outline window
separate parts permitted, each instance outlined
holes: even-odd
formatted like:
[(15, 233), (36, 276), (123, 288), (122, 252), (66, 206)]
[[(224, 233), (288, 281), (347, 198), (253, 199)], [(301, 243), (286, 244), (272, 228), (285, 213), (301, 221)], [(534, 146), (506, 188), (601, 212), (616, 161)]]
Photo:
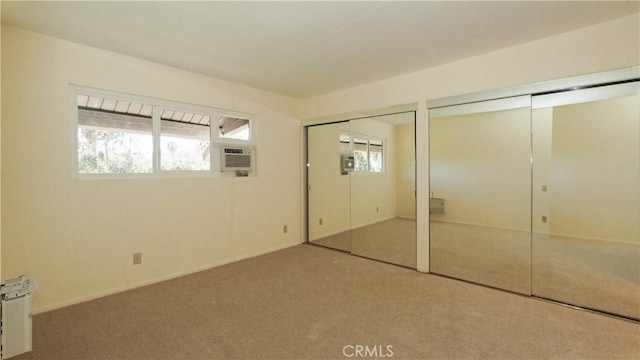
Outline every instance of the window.
[(219, 124), (219, 137), (227, 139), (250, 140), (250, 135), (249, 120), (241, 118), (226, 116), (220, 116), (218, 126)]
[(168, 110), (164, 109), (161, 113), (160, 118), (160, 148), (161, 170), (173, 171), (180, 170), (195, 171), (210, 170), (211, 166), (211, 146), (210, 135), (211, 116), (187, 112)]
[(78, 95), (77, 100), (78, 124), (77, 134), (78, 138), (78, 173), (151, 173), (153, 169), (153, 124), (150, 105), (85, 95)]
[[(220, 148), (224, 145), (239, 145), (246, 146), (252, 144), (250, 115), (229, 112), (208, 108), (112, 93), (78, 87), (74, 87), (73, 100), (77, 122), (77, 174), (148, 174), (184, 172), (188, 173), (220, 171)], [(212, 124), (218, 124), (219, 131), (211, 132)]]
[(384, 172), (384, 165), (383, 148), (384, 144), (383, 140), (371, 138), (366, 136), (358, 135), (353, 136), (342, 134), (340, 136), (340, 140), (341, 151), (344, 153), (349, 153), (353, 155), (355, 163), (354, 166), (354, 171), (359, 172)]

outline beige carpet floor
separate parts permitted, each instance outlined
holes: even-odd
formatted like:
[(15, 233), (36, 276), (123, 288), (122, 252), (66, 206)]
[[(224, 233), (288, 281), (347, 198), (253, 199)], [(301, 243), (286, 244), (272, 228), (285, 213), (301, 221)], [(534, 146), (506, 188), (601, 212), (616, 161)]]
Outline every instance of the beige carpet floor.
[(34, 351), (18, 356), (15, 360), (38, 359), (341, 359), (353, 354), (354, 346), (391, 347), (395, 359), (640, 359), (640, 324), (574, 309), (531, 298), (379, 262), (312, 245), (299, 245), (291, 248), (191, 275), (34, 316)]

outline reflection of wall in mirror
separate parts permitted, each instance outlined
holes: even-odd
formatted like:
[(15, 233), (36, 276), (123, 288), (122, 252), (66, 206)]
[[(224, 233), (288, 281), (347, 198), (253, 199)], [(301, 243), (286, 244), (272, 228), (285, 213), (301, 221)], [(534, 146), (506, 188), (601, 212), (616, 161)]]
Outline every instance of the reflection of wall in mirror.
[(348, 133), (348, 124), (334, 124), (330, 125), (315, 126), (308, 129), (308, 153), (309, 171), (308, 181), (310, 189), (308, 194), (309, 208), (308, 216), (309, 220), (309, 241), (336, 234), (349, 229), (350, 221), (349, 176), (341, 175), (340, 162), (342, 152), (339, 141), (339, 136), (344, 133)]
[(396, 173), (397, 193), (397, 217), (412, 219), (416, 219), (415, 202), (415, 127), (412, 122), (411, 124), (400, 125), (396, 127), (396, 165), (397, 169)]
[(355, 172), (351, 174), (351, 228), (357, 228), (396, 217), (397, 206), (396, 201), (396, 178), (395, 174), (397, 167), (395, 163), (396, 155), (396, 134), (394, 126), (373, 118), (352, 120), (350, 124), (351, 133), (384, 140), (385, 171), (381, 173)]
[(446, 214), (431, 214), (431, 220), (520, 229), (526, 231), (531, 220), (534, 232), (576, 237), (640, 243), (640, 123), (639, 96), (533, 110), (531, 114), (533, 147), (533, 189), (532, 220), (528, 219), (530, 204), (530, 172), (525, 156), (528, 152), (530, 133), (526, 114), (520, 117), (510, 111), (430, 119), (430, 179), (433, 196), (447, 200)]
[(435, 198), (443, 198), (446, 202), (446, 214), (431, 214), (430, 219), (433, 220), (530, 231), (531, 180), (530, 141), (530, 108), (520, 108), (510, 110), (437, 118), (430, 119), (430, 190)]
[(552, 170), (549, 182), (550, 212), (550, 233), (555, 234), (609, 240), (640, 243), (640, 96), (630, 96), (615, 99), (555, 107), (553, 111), (552, 142)]
[(553, 112), (553, 108), (540, 108), (532, 111), (533, 174), (532, 178), (533, 180), (532, 228), (534, 233), (545, 234), (549, 233), (550, 221), (542, 221), (543, 217), (549, 218), (550, 212), (550, 196), (549, 187), (551, 176), (551, 151)]
[[(415, 199), (414, 195), (415, 179), (415, 137), (413, 124), (396, 126), (373, 119), (359, 119), (340, 125), (336, 124), (310, 127), (308, 140), (309, 162), (309, 184), (311, 188), (309, 195), (309, 240), (314, 240), (396, 217), (415, 219)], [(342, 153), (338, 142), (339, 134), (362, 135), (384, 140), (385, 171), (381, 173), (365, 173), (351, 172), (348, 176), (342, 175), (337, 165)], [(319, 224), (319, 218), (323, 218), (323, 225)]]

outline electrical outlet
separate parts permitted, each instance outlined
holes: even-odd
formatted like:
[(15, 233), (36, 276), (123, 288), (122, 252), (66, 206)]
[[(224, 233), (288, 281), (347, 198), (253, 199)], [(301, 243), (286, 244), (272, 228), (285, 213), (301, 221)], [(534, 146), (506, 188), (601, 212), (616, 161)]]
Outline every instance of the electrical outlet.
[(323, 225), (323, 220), (321, 217), (319, 220), (319, 225)]
[(285, 225), (283, 227), (283, 233), (287, 233), (288, 231), (288, 227), (289, 226)]
[(541, 187), (542, 192), (547, 192), (548, 187), (546, 186), (548, 185), (542, 185), (542, 189)]
[(142, 258), (142, 257), (141, 253), (134, 253), (133, 256), (133, 265), (136, 265), (141, 264)]
[(547, 216), (542, 216), (541, 219), (542, 222), (545, 223), (547, 222)]
[(378, 214), (379, 210), (379, 207), (376, 207), (376, 211)]

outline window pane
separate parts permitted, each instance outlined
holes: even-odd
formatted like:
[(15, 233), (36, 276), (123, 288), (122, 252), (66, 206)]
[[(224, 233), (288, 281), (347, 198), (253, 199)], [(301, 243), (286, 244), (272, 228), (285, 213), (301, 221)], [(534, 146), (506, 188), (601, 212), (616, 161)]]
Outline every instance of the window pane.
[(354, 138), (353, 143), (355, 164), (354, 169), (356, 171), (369, 171), (368, 157), (367, 146), (368, 141), (364, 139)]
[(358, 150), (354, 150), (354, 155), (355, 163), (354, 170), (357, 171), (368, 171), (368, 167), (367, 152), (365, 151)]
[(357, 139), (357, 138), (353, 140), (355, 150), (362, 151), (366, 153), (367, 149), (367, 140), (361, 139)]
[(116, 106), (117, 101), (112, 99), (107, 99), (105, 98), (102, 103), (101, 109), (108, 111), (114, 111)]
[(184, 112), (180, 112), (178, 111), (176, 112), (175, 112), (171, 119), (177, 121), (182, 121), (182, 120), (184, 116)]
[(383, 150), (382, 141), (371, 140), (369, 147), (369, 163), (371, 172), (383, 172)]
[(351, 154), (350, 151), (351, 146), (350, 143), (351, 139), (349, 135), (341, 134), (339, 136), (339, 143), (341, 154)]
[(77, 98), (77, 106), (82, 107), (87, 107), (88, 103), (88, 98), (90, 98), (86, 95), (78, 95)]
[(127, 111), (127, 113), (135, 115), (139, 115), (143, 105), (138, 103), (131, 103)]
[(194, 115), (193, 113), (185, 113), (182, 119), (183, 122), (192, 122)]
[(222, 138), (244, 140), (250, 140), (250, 123), (248, 119), (236, 118), (235, 117), (221, 116), (219, 119), (219, 137)]
[(92, 96), (90, 96), (87, 105), (87, 107), (92, 108), (100, 108), (102, 104), (103, 98)]
[(161, 121), (160, 152), (161, 169), (171, 171), (206, 171), (210, 170), (210, 126), (178, 121), (168, 119)]
[(91, 174), (104, 173), (151, 173), (153, 168), (152, 161), (153, 146), (152, 131), (152, 118), (113, 113), (83, 108), (78, 108), (78, 155), (79, 173)]
[(144, 104), (141, 109), (139, 113), (139, 115), (144, 116), (151, 116), (153, 108), (152, 105)]
[[(199, 121), (198, 123), (202, 125), (205, 125), (210, 126), (211, 124), (211, 117), (209, 116), (202, 116)], [(190, 121), (193, 122), (195, 121)]]
[(126, 101), (118, 100), (116, 105), (115, 112), (124, 113), (126, 113), (128, 108), (129, 108), (130, 102)]

